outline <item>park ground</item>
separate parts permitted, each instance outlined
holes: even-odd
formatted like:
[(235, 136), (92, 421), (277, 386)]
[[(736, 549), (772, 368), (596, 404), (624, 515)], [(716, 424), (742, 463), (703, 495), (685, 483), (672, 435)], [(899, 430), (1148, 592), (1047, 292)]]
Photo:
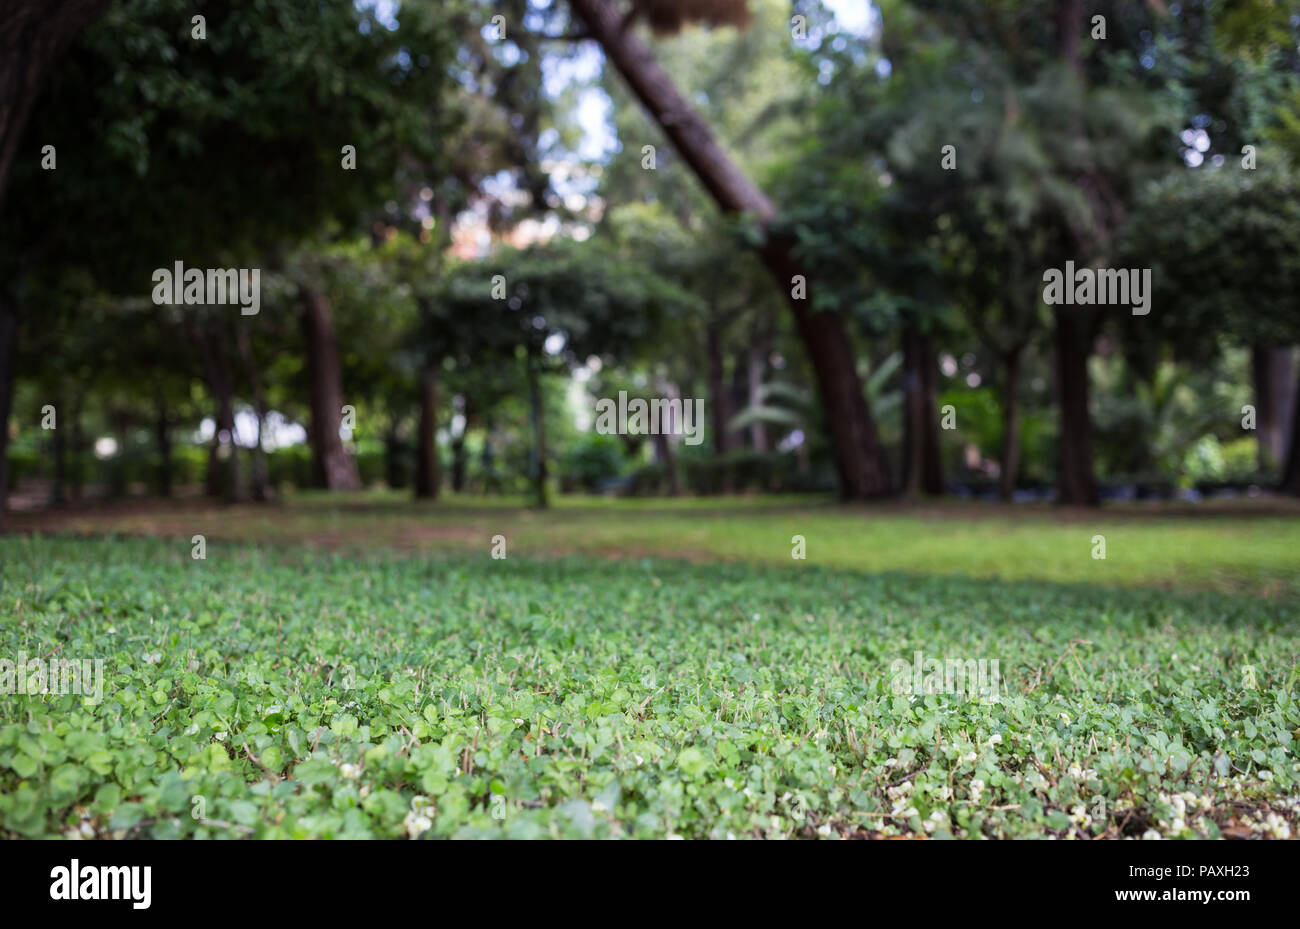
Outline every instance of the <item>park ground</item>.
[[(7, 652), (45, 658), (105, 659), (104, 699), (94, 704), (77, 695), (0, 695), (0, 834), (7, 836), (413, 836), (1288, 838), (1300, 831), (1300, 704), (1300, 509), (1275, 497), (1188, 506), (1136, 504), (1093, 511), (948, 503), (846, 508), (811, 498), (654, 501), (562, 500), (549, 513), (480, 498), (424, 504), (380, 493), (344, 497), (303, 494), (264, 506), (134, 502), (10, 514), (11, 535), (0, 539), (0, 614)], [(918, 652), (926, 659), (998, 662), (997, 694), (900, 692), (896, 661), (911, 667)], [(806, 559), (790, 557), (800, 535)]]

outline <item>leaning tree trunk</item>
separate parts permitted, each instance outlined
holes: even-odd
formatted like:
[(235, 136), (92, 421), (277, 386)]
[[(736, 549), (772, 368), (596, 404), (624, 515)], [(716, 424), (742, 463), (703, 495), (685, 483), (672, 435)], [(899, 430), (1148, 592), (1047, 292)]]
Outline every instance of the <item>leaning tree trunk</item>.
[[(805, 276), (794, 255), (792, 241), (768, 234), (759, 253), (787, 298), (799, 334), (814, 370), (831, 432), (842, 495), (847, 499), (864, 499), (889, 493), (888, 474), (874, 421), (870, 415), (843, 320), (838, 314), (812, 311), (810, 295), (794, 296), (793, 279)], [(773, 205), (723, 150), (705, 121), (686, 101), (645, 44), (625, 25), (623, 12), (605, 0), (570, 0), (571, 10), (603, 48), (607, 56), (653, 119), (657, 122), (724, 213), (751, 213), (765, 227), (774, 217)]]
[(419, 389), (419, 413), (417, 447), (417, 461), (415, 483), (415, 497), (437, 500), (441, 479), (439, 455), (436, 442), (438, 387), (436, 364), (431, 361), (421, 371)]
[(1097, 488), (1094, 480), (1087, 362), (1090, 351), (1090, 322), (1076, 309), (1058, 306), (1054, 308), (1057, 370), (1056, 374), (1058, 402), (1060, 409), (1058, 445), (1058, 503), (1069, 505), (1094, 506), (1098, 504)]
[(109, 6), (110, 0), (5, 0), (0, 6), (0, 207), (2, 207), (9, 175), (26, 122), (41, 91), (50, 68), (74, 37)]
[(1014, 493), (1019, 467), (1020, 448), (1019, 441), (1019, 415), (1018, 396), (1022, 347), (1018, 347), (1007, 352), (1003, 357), (1004, 367), (1002, 424), (1003, 429), (1000, 462), (1001, 468), (999, 492), (1002, 501), (1010, 501)]
[(931, 341), (918, 330), (914, 324), (909, 323), (904, 326), (903, 339), (904, 421), (905, 429), (904, 458), (904, 492), (909, 495), (919, 494), (938, 495), (942, 493), (942, 470), (937, 415), (937, 386), (934, 372), (936, 361)]
[(343, 400), (340, 365), (333, 317), (325, 296), (313, 287), (301, 285), (302, 321), (306, 345), (312, 419), (309, 434), (313, 451), (315, 479), (318, 485), (332, 491), (360, 490), (361, 483), (356, 461), (343, 444), (340, 434)]
[[(890, 478), (875, 424), (866, 402), (864, 389), (842, 319), (834, 313), (812, 311), (799, 305), (803, 301), (792, 301), (797, 328), (815, 373), (826, 416), (830, 425), (842, 497), (848, 500), (860, 500), (888, 495), (890, 488)], [(790, 282), (800, 271), (787, 242), (770, 240), (762, 251), (768, 267), (782, 280)]]
[(14, 392), (16, 355), (18, 334), (18, 315), (16, 305), (6, 293), (0, 290), (0, 533), (4, 530), (6, 505), (8, 489), (8, 465), (7, 450), (9, 430), (9, 420)]

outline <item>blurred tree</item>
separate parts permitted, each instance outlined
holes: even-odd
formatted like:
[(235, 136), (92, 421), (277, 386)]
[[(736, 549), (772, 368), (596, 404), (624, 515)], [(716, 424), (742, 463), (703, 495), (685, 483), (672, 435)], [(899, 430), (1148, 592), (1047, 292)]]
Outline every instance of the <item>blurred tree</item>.
[[(8, 0), (0, 10), (0, 208), (3, 207), (10, 171), (26, 121), (42, 91), (50, 70), (76, 35), (107, 8), (111, 0)], [(0, 338), (0, 354), (11, 349), (9, 343)], [(4, 317), (0, 315), (0, 333), (6, 331)]]
[[(742, 405), (757, 405), (773, 349), (774, 323), (780, 305), (757, 258), (739, 242), (734, 229), (712, 209), (691, 215), (689, 222), (670, 214), (665, 204), (656, 202), (627, 202), (607, 210), (599, 235), (609, 235), (624, 260), (641, 264), (662, 278), (672, 281), (698, 298), (699, 311), (662, 327), (655, 338), (642, 344), (643, 353), (622, 361), (657, 366), (669, 381), (691, 392), (696, 382), (706, 391), (714, 452), (725, 457), (745, 432), (732, 426), (734, 412)], [(733, 367), (733, 376), (745, 378), (745, 404), (733, 404), (726, 370), (728, 335), (743, 351)], [(754, 420), (746, 427), (761, 435), (762, 420)], [(730, 478), (724, 469), (722, 490), (730, 490)], [(747, 329), (756, 336), (750, 341), (736, 334)], [(730, 269), (727, 275), (718, 274), (718, 268)]]
[[(1148, 43), (1152, 13), (1102, 4), (1110, 29), (1106, 43), (1091, 42), (1081, 3), (980, 4), (963, 0), (881, 4), (882, 31), (875, 52), (818, 50), (831, 77), (819, 139), (810, 161), (827, 215), (844, 214), (844, 221), (808, 233), (809, 246), (829, 253), (853, 247), (858, 255), (860, 286), (882, 288), (894, 295), (862, 302), (880, 327), (894, 313), (903, 325), (915, 358), (926, 358), (914, 334), (942, 320), (946, 305), (955, 300), (1004, 365), (1006, 421), (1003, 470), (1012, 482), (1016, 471), (1015, 382), (1026, 335), (1013, 330), (1036, 321), (1042, 270), (1071, 260), (1084, 265), (1108, 261), (1126, 197), (1138, 181), (1159, 169), (1162, 129), (1171, 137), (1174, 122), (1159, 93), (1168, 89), (1147, 76), (1132, 49)], [(1089, 308), (1059, 307), (1054, 312), (1060, 411), (1058, 497), (1064, 503), (1096, 503), (1088, 409), (1087, 364), (1098, 316)], [(865, 143), (870, 171), (851, 175), (846, 167), (859, 163)]]
[[(1126, 249), (1135, 260), (1152, 267), (1153, 304), (1163, 312), (1150, 314), (1153, 336), (1173, 345), (1183, 359), (1203, 363), (1217, 354), (1223, 334), (1246, 347), (1293, 345), (1300, 341), (1300, 314), (1295, 313), (1296, 296), (1300, 291), (1300, 181), (1288, 164), (1275, 164), (1244, 171), (1235, 165), (1180, 172), (1148, 187), (1126, 231)], [(1254, 423), (1263, 449), (1283, 448), (1278, 433), (1287, 431), (1277, 408), (1284, 402), (1276, 390), (1264, 385), (1258, 387)], [(1300, 412), (1300, 395), (1290, 404), (1292, 419), (1279, 485), (1290, 493), (1300, 493), (1300, 451), (1294, 419)]]
[(589, 357), (626, 357), (660, 330), (665, 317), (679, 318), (698, 311), (698, 299), (639, 264), (626, 261), (609, 245), (595, 239), (584, 243), (569, 240), (523, 250), (503, 250), (485, 261), (458, 266), (447, 275), (436, 301), (451, 342), (472, 353), (480, 365), (493, 358), (508, 361), (512, 357), (522, 370), (529, 400), (529, 416), (534, 439), (530, 462), (530, 479), (536, 505), (547, 506), (547, 453), (541, 379), (546, 373), (585, 362)]
[[(609, 62), (614, 65), (724, 213), (748, 215), (754, 223), (752, 242), (785, 295), (817, 379), (832, 433), (842, 495), (848, 499), (863, 499), (888, 493), (889, 483), (874, 421), (867, 406), (842, 317), (837, 312), (815, 312), (804, 292), (814, 290), (795, 254), (792, 241), (767, 229), (776, 217), (776, 208), (720, 144), (711, 127), (681, 94), (648, 47), (629, 26), (629, 18), (606, 0), (570, 0), (570, 10), (602, 47)], [(689, 2), (657, 5), (674, 8), (672, 14), (656, 20), (665, 25), (696, 21), (717, 21), (711, 10)], [(733, 11), (722, 20), (736, 22), (741, 15)]]
[[(147, 295), (152, 271), (182, 259), (188, 267), (250, 267), (331, 220), (347, 226), (392, 188), (401, 159), (412, 152), (433, 159), (447, 114), (443, 102), (454, 39), (445, 11), (433, 3), (404, 3), (397, 19), (381, 19), (381, 8), (340, 1), (321, 4), (307, 17), (292, 0), (236, 0), (208, 18), (201, 38), (191, 24), (194, 4), (178, 0), (144, 0), (115, 6), (77, 39), (52, 76), (20, 142), (13, 165), (13, 183), (0, 223), (0, 330), (11, 332), (23, 273), (56, 276), (84, 267), (106, 293)], [(303, 316), (313, 351), (321, 352), (321, 387), (334, 372), (323, 340), (330, 332), (325, 301), (303, 298)], [(215, 354), (233, 357), (225, 331), (211, 330), (200, 343), (211, 349), (207, 364), (209, 383), (220, 367)], [(338, 414), (328, 395), (315, 407), (333, 419), (313, 426), (321, 436), (336, 431)], [(10, 350), (0, 352), (0, 400), (11, 390)], [(42, 148), (54, 145), (58, 169), (43, 170)], [(347, 467), (330, 467), (325, 473), (349, 475)]]

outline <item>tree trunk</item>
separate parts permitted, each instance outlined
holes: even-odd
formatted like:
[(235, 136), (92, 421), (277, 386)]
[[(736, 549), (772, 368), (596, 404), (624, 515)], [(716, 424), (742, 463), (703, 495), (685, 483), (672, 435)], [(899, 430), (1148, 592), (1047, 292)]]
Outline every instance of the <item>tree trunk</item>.
[(672, 497), (680, 496), (681, 490), (677, 463), (671, 447), (670, 437), (662, 429), (652, 436), (656, 457), (664, 467), (668, 488), (668, 495)]
[(82, 28), (100, 16), (111, 0), (6, 0), (0, 7), (0, 206), (2, 208), (9, 175), (26, 122), (43, 87), (48, 70)]
[[(714, 444), (716, 457), (724, 459), (730, 449), (730, 437), (727, 426), (730, 416), (730, 406), (725, 380), (720, 325), (711, 319), (706, 326), (706, 348), (709, 390), (714, 416)], [(730, 467), (726, 465), (721, 465), (720, 489), (723, 494), (731, 494), (735, 489)]]
[(437, 365), (431, 360), (421, 372), (419, 390), (419, 413), (415, 494), (417, 498), (437, 500), (441, 480), (439, 455), (437, 447), (437, 410), (438, 394)]
[[(817, 380), (825, 414), (831, 429), (841, 496), (848, 501), (882, 497), (890, 492), (890, 477), (874, 421), (866, 402), (863, 383), (858, 375), (852, 347), (841, 318), (833, 313), (812, 311), (797, 300), (791, 302), (798, 330)], [(800, 271), (792, 256), (789, 242), (769, 241), (762, 252), (767, 265), (779, 279), (788, 282)]]
[(546, 445), (544, 407), (539, 374), (536, 360), (531, 354), (527, 360), (527, 374), (530, 420), (534, 434), (534, 444), (530, 454), (530, 476), (532, 480), (535, 503), (540, 509), (549, 506), (547, 487)]
[(1058, 306), (1054, 308), (1057, 369), (1056, 373), (1058, 402), (1060, 406), (1058, 484), (1058, 503), (1068, 505), (1097, 506), (1098, 498), (1093, 469), (1091, 426), (1088, 404), (1089, 388), (1087, 363), (1090, 352), (1090, 323), (1077, 308)]
[(1296, 373), (1293, 366), (1293, 347), (1280, 350), (1281, 356), (1274, 368), (1274, 388), (1279, 398), (1278, 417), (1280, 423), (1277, 450), (1277, 460), (1280, 464), (1284, 459), (1295, 436), (1294, 423), (1296, 415), (1297, 391), (1300, 387), (1300, 377)]
[[(0, 5), (0, 206), (2, 210), (10, 173), (30, 112), (43, 87), (48, 70), (82, 28), (101, 14), (111, 0), (10, 0)], [(10, 414), (16, 379), (16, 352), (18, 333), (18, 310), (7, 294), (0, 292), (0, 532), (4, 531), (9, 475), (7, 452)], [(65, 443), (62, 431), (56, 427), (53, 440), (55, 463), (52, 503), (63, 503), (65, 471)], [(56, 415), (63, 415), (64, 409), (56, 406)], [(28, 153), (35, 158), (39, 150)]]
[(235, 502), (238, 490), (237, 462), (233, 408), (233, 385), (221, 332), (209, 331), (205, 321), (191, 316), (187, 318), (187, 330), (204, 366), (205, 380), (216, 403), (214, 435), (209, 450), (205, 488), (207, 495), (224, 498), (228, 502)]
[(344, 445), (339, 435), (342, 415), (343, 397), (341, 374), (334, 323), (328, 302), (318, 290), (306, 285), (300, 285), (302, 313), (310, 388), (311, 423), (309, 433), (313, 453), (315, 478), (318, 486), (333, 491), (353, 491), (362, 488), (356, 462)]
[(236, 341), (252, 396), (256, 422), (256, 435), (250, 474), (251, 495), (254, 501), (263, 502), (270, 500), (272, 495), (269, 484), (269, 470), (266, 453), (263, 444), (263, 433), (265, 421), (269, 410), (261, 384), (260, 374), (245, 324), (236, 322)]
[[(877, 435), (855, 366), (852, 347), (840, 315), (812, 312), (810, 299), (795, 299), (792, 294), (794, 277), (804, 276), (794, 256), (792, 241), (768, 234), (759, 253), (787, 299), (816, 377), (831, 432), (842, 495), (847, 499), (864, 499), (889, 493), (889, 477)], [(649, 50), (630, 28), (624, 28), (624, 13), (604, 0), (570, 0), (571, 10), (603, 48), (606, 55), (724, 213), (750, 213), (765, 227), (775, 215), (771, 203), (721, 148), (707, 124), (685, 100)]]
[(1300, 379), (1298, 377), (1291, 407), (1290, 445), (1279, 484), (1279, 490), (1300, 497)]
[(466, 435), (463, 433), (452, 439), (452, 490), (458, 494), (464, 491), (467, 469)]
[(1256, 411), (1256, 432), (1258, 439), (1258, 467), (1261, 473), (1268, 473), (1279, 466), (1287, 452), (1290, 413), (1292, 362), (1290, 348), (1276, 348), (1256, 344), (1251, 350), (1252, 377)]
[(936, 405), (937, 387), (934, 371), (936, 364), (932, 343), (911, 323), (905, 325), (903, 333), (904, 429), (904, 492), (909, 495), (921, 494), (938, 495), (942, 493), (942, 470)]
[[(209, 496), (219, 497), (231, 504), (238, 498), (238, 471), (235, 421), (233, 413), (233, 396), (228, 378), (224, 377), (213, 386), (217, 404), (214, 435), (209, 451), (206, 491)], [(224, 376), (224, 358), (222, 366)]]
[(0, 532), (4, 531), (9, 476), (7, 450), (9, 435), (9, 425), (16, 375), (15, 370), (18, 334), (18, 314), (16, 305), (6, 293), (0, 290)]
[[(1058, 401), (1060, 405), (1058, 499), (1060, 504), (1097, 506), (1098, 499), (1093, 470), (1091, 426), (1088, 404), (1089, 387), (1087, 361), (1092, 349), (1093, 315), (1074, 307), (1055, 306), (1054, 310), (1057, 369), (1056, 373)], [(1083, 104), (1086, 79), (1081, 54), (1085, 25), (1083, 0), (1064, 0), (1059, 4), (1057, 25), (1062, 59), (1077, 85), (1079, 104), (1070, 106), (1068, 113), (1071, 134), (1081, 146), (1086, 144), (1086, 129), (1083, 117)], [(1100, 240), (1105, 238), (1107, 231), (1103, 225), (1081, 225), (1066, 221), (1074, 258), (1085, 258), (1098, 253)], [(1077, 186), (1096, 208), (1095, 216), (1104, 214), (1097, 196), (1098, 180), (1092, 168), (1085, 168), (1078, 173)]]
[(1020, 365), (1023, 348), (1019, 347), (1004, 354), (1003, 415), (1003, 430), (1000, 461), (1001, 468), (999, 492), (1002, 501), (1011, 501), (1015, 489), (1020, 457), (1018, 392), (1020, 379)]

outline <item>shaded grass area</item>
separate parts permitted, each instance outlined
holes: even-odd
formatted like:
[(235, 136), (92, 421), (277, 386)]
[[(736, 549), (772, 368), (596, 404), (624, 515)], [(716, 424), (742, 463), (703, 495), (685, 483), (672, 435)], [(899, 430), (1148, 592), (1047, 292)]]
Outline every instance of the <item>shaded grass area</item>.
[[(837, 570), (817, 566), (701, 565), (660, 559), (524, 558), (491, 559), (485, 551), (439, 557), (214, 544), (203, 562), (191, 559), (188, 541), (86, 539), (0, 538), (0, 603), (5, 653), (106, 660), (104, 696), (96, 705), (77, 695), (0, 696), (0, 831), (7, 835), (327, 837), (331, 836), (704, 837), (869, 836), (992, 837), (1286, 836), (1295, 832), (1300, 804), (1300, 708), (1296, 702), (1300, 607), (1290, 601)], [(894, 661), (911, 663), (917, 650), (927, 658), (998, 661), (999, 697), (899, 691)], [(316, 511), (307, 520), (359, 518)]]
[[(844, 508), (808, 498), (639, 501), (568, 498), (546, 513), (531, 510), (514, 500), (471, 499), (422, 505), (393, 494), (374, 493), (347, 497), (307, 494), (274, 505), (221, 507), (199, 501), (182, 506), (158, 503), (12, 514), (14, 529), (30, 532), (157, 534), (188, 540), (196, 533), (217, 540), (304, 543), (358, 549), (380, 546), (432, 552), (487, 552), (493, 535), (504, 535), (510, 555), (545, 556), (574, 553), (621, 557), (653, 555), (782, 565), (803, 564), (863, 571), (945, 575), (1220, 592), (1275, 598), (1300, 597), (1300, 509), (1291, 501), (1274, 499), (1219, 506), (1139, 505), (1083, 511), (951, 503)], [(792, 561), (795, 535), (804, 537), (807, 562)], [(1094, 536), (1105, 537), (1106, 559), (1094, 559)]]

